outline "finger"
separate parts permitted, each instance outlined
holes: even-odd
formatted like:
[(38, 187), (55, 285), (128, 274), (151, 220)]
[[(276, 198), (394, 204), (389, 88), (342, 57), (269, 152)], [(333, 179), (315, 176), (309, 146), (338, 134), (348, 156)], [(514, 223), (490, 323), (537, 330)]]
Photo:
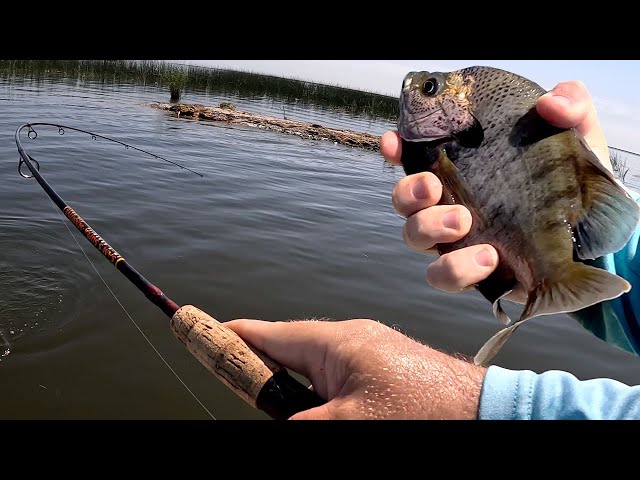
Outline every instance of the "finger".
[(294, 414), (293, 416), (288, 419), (292, 420), (331, 420), (332, 418), (329, 410), (331, 402), (327, 402), (329, 403), (323, 405)]
[(567, 82), (559, 83), (556, 87), (538, 99), (536, 108), (539, 114), (546, 120), (556, 126), (562, 128), (576, 128), (582, 134), (586, 134), (597, 122), (593, 106), (591, 97), (584, 84), (579, 81), (571, 81)]
[(224, 325), (236, 332), (242, 339), (283, 366), (303, 375), (308, 378), (312, 378), (312, 372), (324, 367), (327, 347), (335, 338), (336, 326), (332, 322), (316, 321), (302, 321), (276, 322), (242, 319), (225, 322)]
[(496, 268), (498, 261), (497, 251), (489, 244), (481, 244), (468, 247), (445, 254), (429, 265), (427, 269), (427, 282), (435, 288), (448, 292), (460, 292), (488, 277)]
[(459, 240), (469, 232), (472, 222), (472, 218), (468, 209), (460, 205), (438, 205), (418, 212), (408, 218), (403, 228), (403, 237), (406, 244), (417, 251), (423, 252), (433, 247), (437, 243), (449, 243)]
[(434, 174), (427, 172), (421, 172), (401, 178), (396, 184), (392, 192), (392, 203), (396, 211), (402, 216), (407, 217), (421, 210), (434, 205), (438, 203), (442, 194), (442, 184)]
[(397, 131), (387, 131), (381, 136), (380, 143), (380, 150), (382, 155), (388, 162), (399, 165), (401, 164), (401, 140)]
[(611, 170), (608, 147), (605, 137), (597, 117), (597, 113), (591, 96), (584, 83), (580, 81), (569, 81), (560, 83), (550, 91), (538, 99), (536, 107), (539, 114), (547, 121), (560, 128), (575, 128), (585, 139), (587, 143), (604, 165)]

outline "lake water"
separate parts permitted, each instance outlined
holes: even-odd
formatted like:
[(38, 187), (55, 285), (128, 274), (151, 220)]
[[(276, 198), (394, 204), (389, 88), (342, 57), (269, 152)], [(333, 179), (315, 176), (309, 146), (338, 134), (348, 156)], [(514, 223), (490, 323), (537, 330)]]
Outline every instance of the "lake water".
[[(373, 317), (435, 347), (472, 355), (501, 326), (494, 320), (489, 303), (474, 291), (453, 296), (427, 286), (424, 269), (434, 257), (413, 252), (401, 241), (403, 220), (393, 210), (389, 195), (403, 170), (385, 165), (379, 154), (263, 130), (192, 121), (144, 105), (148, 102), (167, 102), (169, 92), (150, 87), (55, 80), (40, 81), (0, 80), (0, 292), (0, 330), (10, 343), (10, 353), (0, 358), (0, 419), (267, 419), (266, 415), (248, 406), (202, 367), (172, 335), (168, 319), (92, 247), (61, 214), (35, 180), (20, 178), (14, 132), (23, 123), (49, 122), (92, 131), (150, 151), (202, 173), (202, 178), (157, 159), (84, 134), (39, 126), (37, 140), (22, 139), (24, 147), (41, 163), (41, 172), (57, 192), (132, 265), (179, 304), (193, 304), (222, 321), (240, 317), (274, 320), (316, 317), (342, 318)], [(640, 359), (600, 342), (566, 316), (536, 318), (519, 329), (495, 360), (507, 368), (564, 369), (582, 378), (608, 376), (631, 384), (640, 382)], [(395, 125), (299, 105), (285, 105), (286, 117), (377, 134)], [(241, 110), (281, 116), (283, 104), (263, 98), (255, 99), (188, 93), (182, 101), (213, 105), (229, 100)], [(628, 182), (637, 188), (640, 169), (633, 157)]]

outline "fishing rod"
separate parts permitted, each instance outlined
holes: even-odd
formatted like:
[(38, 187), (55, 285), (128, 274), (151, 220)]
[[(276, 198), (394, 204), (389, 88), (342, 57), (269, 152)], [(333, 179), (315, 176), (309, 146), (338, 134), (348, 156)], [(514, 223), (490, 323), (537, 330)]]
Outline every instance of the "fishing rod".
[[(166, 161), (201, 176), (201, 174), (154, 154), (113, 139), (80, 129), (52, 123), (33, 123), (20, 125), (15, 134), (15, 140), (20, 156), (17, 172), (25, 178), (35, 178), (50, 198), (69, 220), (106, 259), (171, 319), (170, 326), (173, 333), (199, 361), (202, 365), (251, 406), (260, 410), (276, 420), (285, 419), (297, 413), (326, 403), (312, 390), (306, 387), (289, 374), (287, 369), (245, 343), (237, 334), (203, 311), (192, 305), (179, 306), (139, 272), (112, 247), (71, 207), (62, 199), (41, 175), (39, 162), (26, 152), (20, 140), (21, 131), (26, 128), (28, 138), (33, 140), (38, 136), (33, 126), (50, 126), (58, 128), (62, 136), (65, 129), (92, 135), (92, 139), (100, 138), (123, 145)], [(23, 172), (24, 164), (28, 167), (30, 174)]]

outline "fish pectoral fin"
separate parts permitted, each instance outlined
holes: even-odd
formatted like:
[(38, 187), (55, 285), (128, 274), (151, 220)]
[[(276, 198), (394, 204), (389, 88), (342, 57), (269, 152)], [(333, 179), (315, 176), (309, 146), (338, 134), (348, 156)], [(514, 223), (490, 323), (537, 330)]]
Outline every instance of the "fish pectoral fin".
[(499, 331), (486, 342), (480, 349), (474, 358), (475, 365), (484, 366), (488, 366), (488, 364), (499, 351), (520, 324), (522, 322), (518, 322)]
[(579, 219), (573, 230), (576, 239), (575, 250), (578, 257), (583, 260), (591, 260), (607, 254), (619, 251), (629, 240), (637, 227), (640, 216), (640, 206), (616, 181), (614, 177), (601, 165), (595, 154), (589, 151), (589, 155), (581, 159), (584, 167), (580, 178), (584, 192), (582, 196), (584, 213)]
[(559, 280), (555, 282), (543, 282), (530, 292), (525, 308), (517, 321), (497, 333), (484, 344), (474, 358), (474, 364), (486, 366), (499, 351), (517, 328), (526, 321), (539, 316), (574, 312), (601, 302), (615, 298), (629, 291), (631, 287), (627, 281), (620, 277), (604, 270), (579, 263), (573, 263), (569, 268), (565, 268)]
[[(480, 215), (480, 211), (468, 190), (465, 179), (456, 166), (447, 155), (443, 149), (439, 148), (437, 154), (437, 162), (434, 164), (433, 171), (439, 178), (443, 185), (443, 192), (441, 198), (441, 203), (453, 203), (463, 205), (469, 209), (472, 215), (475, 226), (482, 227), (485, 223), (484, 219)], [(446, 198), (445, 191), (452, 195), (453, 199)]]

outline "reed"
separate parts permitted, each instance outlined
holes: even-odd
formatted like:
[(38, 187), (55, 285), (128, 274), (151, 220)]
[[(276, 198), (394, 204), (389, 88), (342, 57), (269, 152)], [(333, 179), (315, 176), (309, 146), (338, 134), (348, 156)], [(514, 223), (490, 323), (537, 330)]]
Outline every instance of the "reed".
[(629, 170), (629, 168), (627, 165), (627, 159), (622, 157), (615, 149), (610, 149), (610, 159), (612, 166), (614, 174), (623, 184), (626, 183), (625, 180)]
[(395, 120), (399, 113), (398, 98), (375, 93), (352, 89), (336, 85), (326, 85), (295, 79), (255, 73), (172, 63), (160, 61), (116, 60), (0, 60), (0, 76), (20, 76), (38, 81), (46, 78), (57, 77), (80, 81), (88, 80), (106, 83), (119, 83), (123, 82), (164, 87), (169, 91), (172, 101), (178, 101), (185, 92), (225, 93), (248, 97), (265, 97), (335, 109), (339, 111), (376, 118)]

